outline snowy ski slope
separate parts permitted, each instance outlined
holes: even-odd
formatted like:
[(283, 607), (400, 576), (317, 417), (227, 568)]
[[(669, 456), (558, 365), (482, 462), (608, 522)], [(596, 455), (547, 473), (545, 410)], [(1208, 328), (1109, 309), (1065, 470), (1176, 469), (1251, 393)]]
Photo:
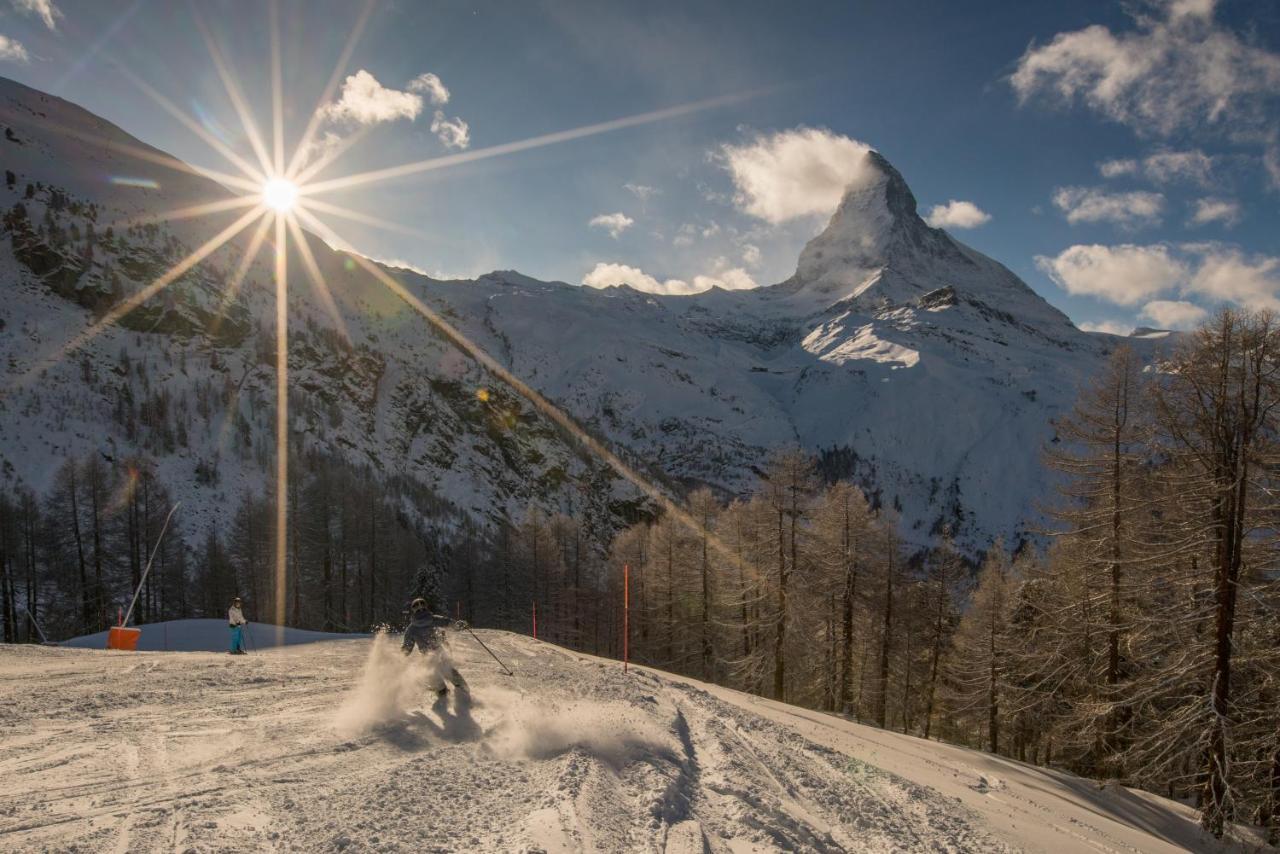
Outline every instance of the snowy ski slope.
[(20, 647), (0, 650), (0, 851), (711, 851), (931, 851), (1152, 852), (1233, 850), (1200, 837), (1191, 809), (1163, 799), (953, 747), (906, 737), (641, 668), (624, 675), (620, 665), (504, 633), (480, 633), (516, 674), (507, 678), (469, 637), (454, 637), (450, 653), (473, 687), (473, 697), (438, 700), (424, 688), (431, 676), (425, 657), (406, 662), (390, 637), (287, 646), (244, 657), (205, 653), (135, 653)]

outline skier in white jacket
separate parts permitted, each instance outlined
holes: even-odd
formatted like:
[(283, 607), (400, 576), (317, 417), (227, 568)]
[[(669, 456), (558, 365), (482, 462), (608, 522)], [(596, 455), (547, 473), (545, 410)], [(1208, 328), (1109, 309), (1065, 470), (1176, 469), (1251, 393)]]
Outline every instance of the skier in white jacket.
[(242, 600), (238, 596), (233, 600), (228, 612), (228, 620), (231, 632), (230, 654), (246, 654), (243, 641), (243, 627), (248, 624), (241, 609)]

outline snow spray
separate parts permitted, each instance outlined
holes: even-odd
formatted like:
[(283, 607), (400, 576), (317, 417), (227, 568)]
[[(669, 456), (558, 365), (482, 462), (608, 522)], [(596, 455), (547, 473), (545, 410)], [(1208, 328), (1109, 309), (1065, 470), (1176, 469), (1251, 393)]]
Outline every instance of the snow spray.
[(673, 735), (642, 709), (623, 702), (607, 703), (575, 700), (538, 707), (524, 702), (520, 696), (506, 691), (496, 691), (486, 694), (486, 709), (502, 713), (502, 719), (487, 736), (488, 748), (498, 757), (510, 759), (549, 759), (574, 750), (581, 750), (613, 768), (620, 769), (632, 761), (655, 756), (677, 761), (679, 747)]
[(441, 682), (450, 669), (450, 662), (439, 650), (429, 655), (404, 655), (399, 645), (383, 631), (375, 635), (358, 684), (347, 694), (335, 715), (334, 727), (342, 737), (352, 737), (400, 717), (416, 706), (421, 705), (427, 687)]

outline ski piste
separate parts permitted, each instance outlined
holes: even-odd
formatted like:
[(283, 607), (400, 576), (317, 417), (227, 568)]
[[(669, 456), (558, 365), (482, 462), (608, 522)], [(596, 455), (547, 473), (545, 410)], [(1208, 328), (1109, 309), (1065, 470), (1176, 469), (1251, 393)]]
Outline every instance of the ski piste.
[[(504, 632), (476, 630), (476, 636), (511, 667), (512, 677), (463, 633), (448, 642), (448, 663), (423, 655), (404, 656), (397, 633), (269, 648), (230, 663), (223, 652), (111, 653), (97, 649), (17, 647), (0, 656), (0, 680), (30, 686), (0, 705), (0, 848), (16, 852), (89, 848), (96, 850), (281, 850), (440, 849), (454, 851), (741, 851), (745, 850), (1058, 852), (1095, 849), (1153, 852), (1230, 850), (1200, 835), (1192, 807), (1159, 797), (941, 743), (913, 738), (643, 667), (630, 667)], [(430, 676), (449, 663), (466, 673), (471, 695), (438, 697), (428, 689)], [(185, 627), (175, 622), (169, 636), (179, 646)], [(64, 756), (57, 764), (39, 760), (56, 751)]]

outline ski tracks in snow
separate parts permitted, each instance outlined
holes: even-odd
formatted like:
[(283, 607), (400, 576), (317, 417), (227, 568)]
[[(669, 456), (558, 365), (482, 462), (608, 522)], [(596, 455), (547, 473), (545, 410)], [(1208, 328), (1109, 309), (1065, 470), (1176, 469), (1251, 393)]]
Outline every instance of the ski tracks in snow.
[(851, 752), (692, 682), (579, 655), (508, 633), (486, 632), (483, 637), (516, 673), (508, 678), (469, 639), (454, 638), (450, 652), (472, 689), (438, 698), (426, 685), (448, 662), (402, 657), (390, 638), (294, 646), (240, 658), (208, 653), (146, 653), (8, 648), (0, 666), (0, 849), (8, 851), (359, 851), (668, 852), (672, 854), (739, 854), (760, 851), (1011, 851), (974, 810), (951, 797), (855, 758)]

